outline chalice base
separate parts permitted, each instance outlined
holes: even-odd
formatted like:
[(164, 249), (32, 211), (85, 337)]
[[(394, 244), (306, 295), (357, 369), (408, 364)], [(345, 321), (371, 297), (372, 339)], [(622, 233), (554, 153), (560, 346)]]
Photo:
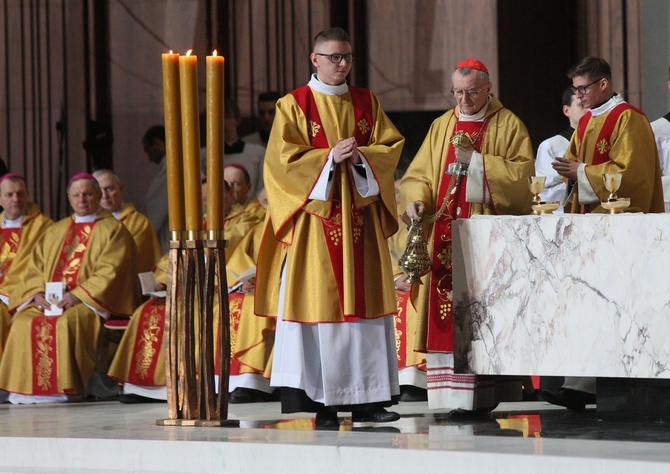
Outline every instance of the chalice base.
[(601, 204), (603, 208), (609, 211), (609, 214), (616, 214), (623, 213), (625, 209), (630, 206), (630, 198), (619, 198), (615, 200), (602, 201)]
[(544, 201), (539, 203), (532, 206), (533, 211), (533, 215), (553, 214), (553, 211), (557, 210), (560, 206), (560, 201), (552, 201), (544, 202)]

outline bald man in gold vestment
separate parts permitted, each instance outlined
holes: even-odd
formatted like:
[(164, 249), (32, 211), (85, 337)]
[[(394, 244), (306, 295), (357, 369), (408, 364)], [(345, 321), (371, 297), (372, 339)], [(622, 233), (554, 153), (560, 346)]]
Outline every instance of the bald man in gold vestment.
[[(66, 401), (80, 398), (86, 394), (87, 385), (96, 363), (98, 333), (102, 319), (112, 314), (130, 315), (138, 302), (138, 293), (135, 246), (128, 230), (107, 211), (100, 207), (101, 192), (97, 181), (90, 175), (83, 173), (74, 176), (68, 186), (68, 197), (75, 214), (54, 224), (49, 231), (49, 236), (36, 247), (20, 285), (10, 296), (10, 310), (17, 310), (10, 328), (4, 353), (0, 362), (0, 389), (10, 392), (9, 400), (13, 403), (36, 403)], [(65, 288), (60, 302), (52, 304), (46, 299), (45, 288), (47, 282), (61, 283)], [(45, 310), (55, 305), (64, 311), (61, 316), (45, 316)]]
[(0, 204), (4, 209), (0, 216), (1, 223), (0, 236), (0, 359), (2, 355), (5, 340), (11, 317), (8, 306), (9, 296), (21, 281), (31, 256), (34, 247), (46, 230), (53, 222), (50, 218), (41, 213), (38, 207), (33, 203), (29, 201), (29, 193), (24, 178), (16, 173), (8, 173), (0, 178)]

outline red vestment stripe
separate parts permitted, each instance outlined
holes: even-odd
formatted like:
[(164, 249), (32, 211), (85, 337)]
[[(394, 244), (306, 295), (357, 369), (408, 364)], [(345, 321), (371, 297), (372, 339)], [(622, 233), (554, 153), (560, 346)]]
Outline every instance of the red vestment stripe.
[(22, 228), (12, 228), (0, 229), (0, 284), (4, 283), (4, 279), (9, 270), (14, 259), (19, 246), (22, 233)]
[(403, 369), (408, 367), (407, 360), (407, 306), (410, 305), (410, 292), (396, 290), (397, 313), (394, 317), (395, 338), (398, 364), (398, 369)]
[[(330, 259), (335, 279), (338, 285), (338, 294), (341, 307), (344, 313), (344, 293), (343, 284), (344, 266), (343, 262), (344, 258), (342, 232), (343, 211), (339, 189), (336, 185), (333, 193), (330, 217), (322, 220), (324, 236), (329, 252)], [(355, 289), (355, 303), (354, 314), (344, 314), (345, 319), (349, 320), (362, 318), (366, 316), (365, 295), (365, 278), (363, 265), (364, 259), (364, 228), (363, 221), (364, 209), (358, 209), (352, 204), (351, 209), (347, 209), (352, 226), (354, 247), (353, 254)], [(354, 112), (354, 129), (351, 134), (356, 140), (359, 147), (368, 145), (371, 137), (373, 124), (372, 101), (371, 93), (367, 89), (349, 86), (350, 95)], [(306, 85), (294, 90), (292, 94), (307, 120), (310, 131), (310, 144), (316, 148), (330, 149), (313, 93), (310, 87)], [(353, 181), (349, 174), (340, 169), (340, 179), (350, 179), (350, 189), (355, 189)]]
[[(233, 358), (233, 354), (237, 349), (237, 337), (241, 314), (242, 306), (244, 301), (245, 295), (239, 292), (233, 292), (228, 295), (229, 305), (229, 314), (230, 336), (231, 347), (230, 370), (229, 375), (240, 375), (241, 364), (238, 359)], [(219, 354), (221, 349), (220, 330), (216, 327), (216, 335), (215, 354)], [(214, 373), (220, 375), (220, 358), (216, 356)]]
[(77, 278), (95, 223), (75, 223), (73, 219), (67, 232), (65, 240), (62, 247), (60, 257), (53, 274), (51, 281), (61, 281), (67, 284), (68, 289), (74, 289), (77, 285)]
[[(454, 351), (453, 338), (454, 325), (453, 314), (452, 243), (452, 222), (454, 218), (468, 218), (470, 214), (470, 203), (466, 201), (467, 176), (456, 176), (456, 183), (448, 197), (447, 195), (452, 175), (447, 174), (449, 164), (456, 162), (454, 147), (450, 142), (447, 148), (447, 153), (435, 205), (438, 210), (446, 198), (448, 204), (443, 213), (434, 224), (431, 258), (432, 268), (429, 291), (428, 308), (428, 314), (427, 349), (431, 352), (438, 352), (449, 353)], [(489, 121), (495, 113), (485, 118), (482, 122), (472, 122), (458, 121), (453, 131), (463, 131), (474, 140), (474, 148), (483, 155), (482, 146)], [(484, 177), (484, 186), (487, 181)]]
[[(610, 111), (604, 122), (594, 146), (592, 165), (597, 165), (605, 163), (610, 160), (609, 153), (611, 146), (610, 139), (616, 125), (621, 114), (627, 110), (633, 110), (639, 113), (641, 112), (633, 106), (627, 103), (620, 103)], [(578, 153), (581, 157), (581, 148), (585, 131), (592, 116), (590, 111), (581, 118), (578, 125), (578, 135), (579, 139), (578, 146)]]
[(156, 367), (158, 356), (164, 341), (165, 317), (165, 306), (166, 302), (165, 298), (153, 298), (146, 303), (139, 315), (135, 316), (140, 318), (138, 326), (138, 336), (133, 347), (130, 372), (128, 375), (128, 382), (138, 385), (151, 386), (156, 386), (155, 377)]
[(43, 315), (38, 315), (31, 321), (31, 333), (33, 368), (33, 395), (52, 395), (58, 392), (57, 382), (58, 378), (56, 324), (59, 317), (55, 316), (48, 317)]

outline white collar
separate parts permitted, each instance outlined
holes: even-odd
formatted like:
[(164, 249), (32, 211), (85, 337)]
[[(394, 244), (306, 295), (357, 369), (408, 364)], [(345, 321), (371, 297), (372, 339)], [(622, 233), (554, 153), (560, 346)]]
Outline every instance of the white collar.
[(8, 219), (7, 217), (3, 215), (2, 224), (2, 228), (18, 228), (22, 227), (22, 221), (24, 217), (24, 215), (20, 215), (20, 216), (13, 220)]
[(461, 111), (459, 106), (459, 115), (458, 120), (460, 121), (469, 122), (482, 121), (486, 114), (491, 100), (491, 96), (489, 94), (486, 104), (476, 113), (472, 115), (468, 115)]
[(125, 205), (126, 204), (122, 202), (118, 209), (117, 210), (112, 212), (112, 215), (118, 220), (122, 213)]
[(80, 216), (75, 213), (74, 215), (74, 219), (75, 223), (91, 223), (95, 222), (96, 219), (102, 208), (100, 207), (95, 213), (84, 216)]
[(328, 95), (342, 95), (348, 92), (349, 90), (347, 83), (345, 81), (343, 84), (336, 86), (329, 85), (324, 83), (319, 80), (317, 75), (318, 74), (314, 73), (311, 78), (308, 84), (311, 88), (318, 92)]
[(601, 105), (595, 108), (590, 109), (592, 116), (595, 117), (604, 114), (608, 112), (621, 103), (627, 102), (616, 92), (610, 99)]

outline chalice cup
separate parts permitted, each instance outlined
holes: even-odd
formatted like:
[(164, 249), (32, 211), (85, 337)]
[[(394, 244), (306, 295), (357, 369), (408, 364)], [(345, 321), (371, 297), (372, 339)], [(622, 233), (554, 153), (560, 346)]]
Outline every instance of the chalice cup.
[(613, 202), (619, 200), (616, 192), (619, 188), (621, 184), (622, 177), (622, 173), (603, 173), (603, 179), (605, 187), (610, 193), (608, 197), (608, 202)]
[[(532, 194), (534, 195), (533, 200), (533, 205), (537, 205), (541, 204), (541, 199), (539, 195), (544, 188), (546, 180), (546, 176), (530, 176), (529, 179), (529, 188)], [(539, 214), (534, 209), (533, 213), (534, 215)]]

